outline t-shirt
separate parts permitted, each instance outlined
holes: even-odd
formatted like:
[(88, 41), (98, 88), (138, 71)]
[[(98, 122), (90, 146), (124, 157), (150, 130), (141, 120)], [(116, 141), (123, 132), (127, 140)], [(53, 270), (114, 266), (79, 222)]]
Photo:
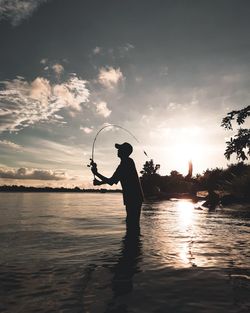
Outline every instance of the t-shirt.
[(133, 205), (142, 203), (143, 199), (143, 194), (139, 178), (136, 169), (134, 161), (130, 158), (125, 158), (127, 159), (122, 159), (120, 164), (119, 165), (111, 178), (111, 182), (116, 184), (120, 181), (122, 186), (123, 192), (123, 196), (124, 204), (127, 205)]

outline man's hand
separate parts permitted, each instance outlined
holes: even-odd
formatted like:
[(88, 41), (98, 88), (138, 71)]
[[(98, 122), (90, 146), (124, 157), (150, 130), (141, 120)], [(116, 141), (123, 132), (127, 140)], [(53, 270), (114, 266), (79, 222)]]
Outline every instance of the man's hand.
[(94, 175), (96, 175), (98, 172), (97, 168), (97, 164), (91, 159), (91, 164), (90, 162), (91, 168), (91, 170)]
[(102, 182), (96, 179), (93, 180), (93, 185), (96, 186), (102, 185)]

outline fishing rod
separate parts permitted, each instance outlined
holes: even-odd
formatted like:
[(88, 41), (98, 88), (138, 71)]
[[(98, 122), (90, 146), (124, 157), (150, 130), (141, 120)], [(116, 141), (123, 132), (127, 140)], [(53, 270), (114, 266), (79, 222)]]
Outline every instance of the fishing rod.
[[(96, 135), (93, 142), (92, 147), (92, 152), (90, 160), (90, 164), (86, 165), (89, 167), (93, 166), (97, 166), (96, 165), (94, 161), (95, 145), (98, 135), (105, 129), (109, 127), (113, 127), (122, 129), (135, 139), (135, 141), (141, 145), (140, 141), (136, 138), (136, 136), (132, 134), (129, 130), (121, 126), (114, 124), (108, 124), (110, 125), (106, 125), (99, 130)], [(144, 149), (143, 151), (144, 155), (149, 158), (148, 155)], [(95, 174), (94, 177), (95, 179)]]

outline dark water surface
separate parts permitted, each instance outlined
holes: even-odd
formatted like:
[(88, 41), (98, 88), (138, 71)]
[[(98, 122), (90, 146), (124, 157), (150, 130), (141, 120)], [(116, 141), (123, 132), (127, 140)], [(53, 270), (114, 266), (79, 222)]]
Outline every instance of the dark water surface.
[(200, 210), (187, 200), (157, 202), (144, 204), (142, 213), (140, 234), (126, 232), (125, 215), (120, 194), (14, 193), (0, 193), (0, 312), (14, 313), (19, 312), (122, 312), (193, 312), (250, 312), (250, 208), (242, 206), (219, 209), (209, 213), (206, 209)]

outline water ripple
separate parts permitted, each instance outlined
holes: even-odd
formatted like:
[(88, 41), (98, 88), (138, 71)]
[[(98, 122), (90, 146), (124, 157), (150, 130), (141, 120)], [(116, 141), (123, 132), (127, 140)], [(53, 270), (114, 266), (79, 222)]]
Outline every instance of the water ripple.
[(145, 203), (143, 207), (140, 232), (126, 232), (125, 213), (120, 194), (1, 194), (0, 249), (4, 252), (0, 254), (0, 311), (8, 313), (23, 312), (183, 312), (250, 312), (250, 295), (250, 209), (241, 205), (234, 208), (220, 208), (214, 212), (209, 212), (205, 209), (199, 209), (191, 202), (186, 200)]

